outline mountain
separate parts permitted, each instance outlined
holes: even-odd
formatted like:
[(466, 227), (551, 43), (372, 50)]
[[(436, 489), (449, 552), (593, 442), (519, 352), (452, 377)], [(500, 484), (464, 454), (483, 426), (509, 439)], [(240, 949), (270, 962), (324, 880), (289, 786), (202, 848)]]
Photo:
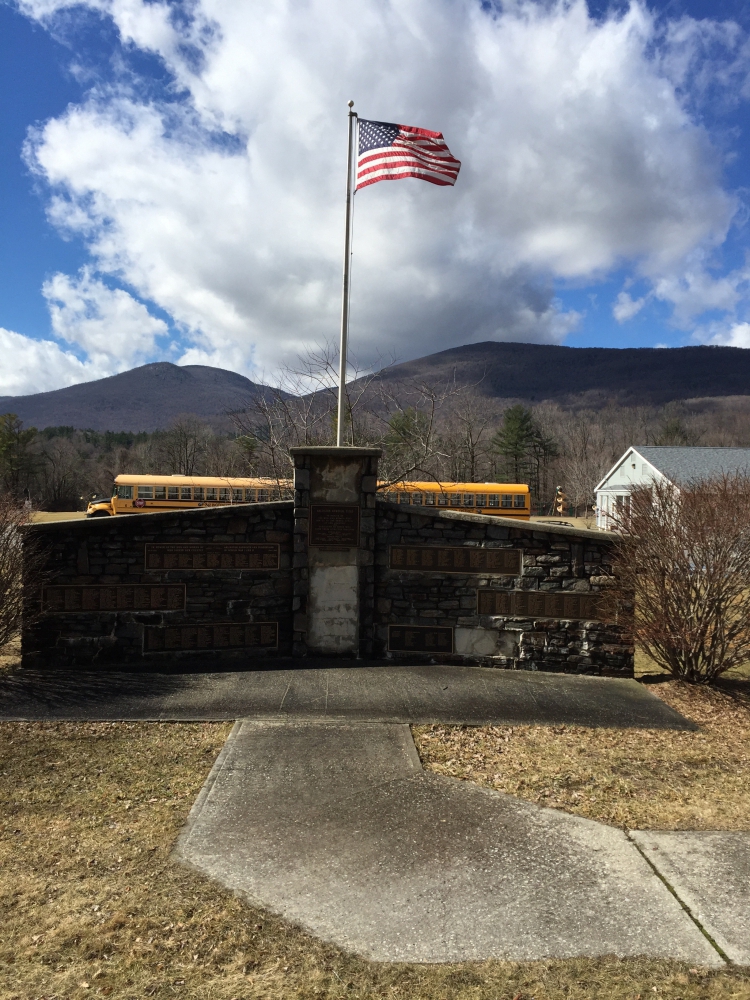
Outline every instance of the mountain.
[[(750, 395), (750, 350), (727, 347), (687, 347), (675, 349), (577, 348), (535, 344), (486, 342), (458, 347), (384, 369), (366, 392), (373, 399), (379, 382), (390, 393), (408, 396), (408, 384), (421, 381), (435, 386), (454, 380), (461, 385), (476, 385), (476, 393), (487, 398), (537, 403), (548, 399), (564, 405), (601, 405), (611, 402), (627, 406), (660, 405), (673, 400)], [(228, 370), (196, 365), (180, 366), (164, 362), (145, 365), (115, 376), (44, 393), (13, 397), (0, 397), (0, 413), (15, 412), (26, 425), (39, 427), (70, 425), (81, 429), (141, 431), (168, 427), (175, 418), (188, 412), (208, 421), (221, 422), (228, 410), (242, 409), (271, 390)]]
[(596, 405), (611, 402), (627, 406), (663, 404), (678, 399), (750, 395), (750, 350), (729, 347), (701, 346), (672, 349), (642, 348), (633, 349), (581, 348), (521, 343), (484, 342), (450, 349), (415, 360), (392, 366), (379, 373), (378, 380), (391, 392), (401, 384), (422, 380), (429, 384), (446, 383), (455, 379), (458, 384), (476, 385), (476, 393), (486, 397), (518, 400), (529, 404), (549, 400), (564, 404)]
[(67, 425), (82, 429), (121, 431), (151, 431), (168, 427), (178, 416), (189, 413), (207, 421), (220, 422), (227, 411), (242, 408), (269, 391), (268, 387), (253, 382), (244, 376), (227, 370), (199, 365), (178, 366), (171, 363), (162, 362), (144, 365), (117, 375), (52, 391), (23, 396), (0, 396), (0, 413), (15, 412), (27, 426), (45, 427)]

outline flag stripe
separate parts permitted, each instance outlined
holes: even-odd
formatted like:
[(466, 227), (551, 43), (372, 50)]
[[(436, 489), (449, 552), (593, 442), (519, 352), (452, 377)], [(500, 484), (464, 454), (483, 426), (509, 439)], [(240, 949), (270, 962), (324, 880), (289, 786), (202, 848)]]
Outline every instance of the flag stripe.
[(409, 126), (359, 120), (359, 153), (357, 163), (356, 189), (384, 180), (394, 180), (413, 177), (441, 186), (454, 185), (462, 163), (451, 154), (441, 133)]
[(359, 167), (373, 160), (389, 158), (402, 158), (406, 156), (417, 158), (425, 162), (433, 163), (437, 166), (445, 167), (449, 168), (455, 165), (456, 171), (460, 166), (460, 162), (452, 157), (445, 159), (419, 151), (405, 150), (399, 147), (392, 147), (388, 149), (382, 149), (365, 154), (359, 158), (358, 163)]

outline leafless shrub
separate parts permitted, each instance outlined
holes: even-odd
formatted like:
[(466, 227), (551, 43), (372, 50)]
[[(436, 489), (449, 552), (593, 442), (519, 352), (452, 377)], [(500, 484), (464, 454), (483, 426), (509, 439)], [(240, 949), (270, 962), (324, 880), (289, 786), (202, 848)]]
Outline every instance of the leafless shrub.
[[(40, 545), (35, 539), (24, 538), (21, 530), (30, 518), (30, 510), (7, 493), (0, 496), (0, 647), (4, 646), (18, 635), (25, 615), (24, 602), (24, 592), (37, 594), (43, 582), (44, 553)], [(31, 613), (27, 606), (26, 613)]]
[(633, 491), (619, 518), (620, 537), (616, 562), (617, 592), (621, 602), (635, 593), (633, 609), (633, 637), (652, 658), (675, 677), (693, 683), (709, 684), (724, 672), (750, 659), (750, 478), (739, 476), (724, 477), (676, 486), (663, 481)]

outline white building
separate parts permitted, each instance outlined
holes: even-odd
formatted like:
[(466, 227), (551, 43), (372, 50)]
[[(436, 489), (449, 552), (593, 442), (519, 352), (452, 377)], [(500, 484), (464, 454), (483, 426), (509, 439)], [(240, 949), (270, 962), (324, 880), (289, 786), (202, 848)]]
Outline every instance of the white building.
[(612, 522), (612, 515), (627, 505), (630, 492), (634, 487), (647, 485), (656, 478), (676, 484), (690, 482), (724, 475), (739, 474), (750, 475), (750, 448), (642, 446), (629, 448), (596, 487), (596, 503), (597, 527), (609, 530)]

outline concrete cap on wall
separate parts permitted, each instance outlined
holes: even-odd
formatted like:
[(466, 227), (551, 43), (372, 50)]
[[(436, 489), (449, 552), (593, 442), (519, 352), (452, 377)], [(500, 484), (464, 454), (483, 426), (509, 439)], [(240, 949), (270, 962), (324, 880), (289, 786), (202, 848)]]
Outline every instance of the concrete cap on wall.
[(348, 458), (371, 457), (381, 457), (383, 451), (378, 448), (363, 448), (343, 446), (344, 447), (326, 446), (297, 446), (289, 449), (290, 455), (294, 457), (309, 455), (311, 456), (332, 457)]

